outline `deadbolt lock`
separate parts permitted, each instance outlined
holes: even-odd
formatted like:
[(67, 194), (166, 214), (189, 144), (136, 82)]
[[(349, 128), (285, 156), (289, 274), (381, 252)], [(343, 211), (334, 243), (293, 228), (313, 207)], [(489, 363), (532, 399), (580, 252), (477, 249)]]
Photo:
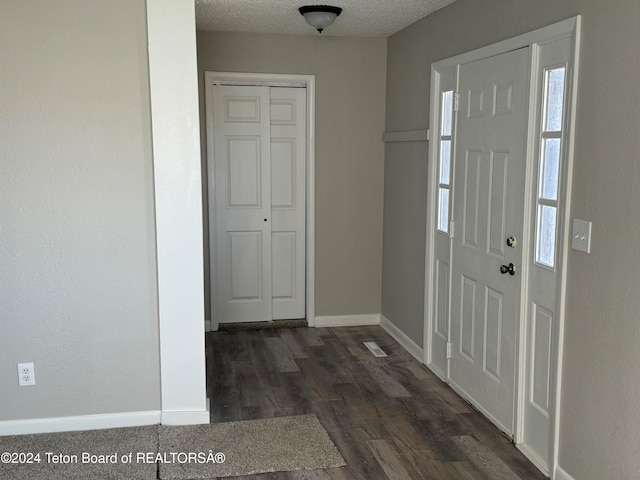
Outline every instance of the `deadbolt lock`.
[(511, 236), (506, 239), (506, 242), (507, 246), (514, 248), (517, 242), (515, 237)]

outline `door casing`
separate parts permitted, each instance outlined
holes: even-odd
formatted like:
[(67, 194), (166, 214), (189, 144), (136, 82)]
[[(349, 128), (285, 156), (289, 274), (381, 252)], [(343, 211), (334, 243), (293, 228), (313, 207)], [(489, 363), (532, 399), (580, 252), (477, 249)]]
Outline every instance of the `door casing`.
[[(205, 116), (206, 120), (208, 197), (209, 211), (215, 211), (214, 151), (210, 146), (214, 143), (213, 132), (214, 119), (213, 114), (213, 85), (227, 85), (303, 87), (307, 89), (306, 122), (307, 135), (306, 156), (306, 269), (305, 277), (306, 289), (306, 318), (309, 326), (315, 326), (315, 75), (277, 74), (269, 74), (226, 72), (216, 72), (206, 71), (205, 76)], [(220, 323), (212, 306), (211, 313), (212, 318), (206, 325), (206, 331), (216, 331)], [(216, 285), (215, 274), (210, 274), (210, 287), (212, 303), (215, 298)], [(215, 252), (210, 249), (210, 271), (215, 272), (216, 264)], [(209, 239), (216, 239), (215, 222), (209, 221)]]
[[(537, 56), (538, 46), (565, 38), (573, 39), (573, 51), (569, 63), (572, 73), (567, 83), (568, 109), (566, 113), (569, 120), (566, 141), (565, 176), (562, 203), (559, 210), (563, 220), (558, 229), (558, 249), (561, 253), (558, 268), (558, 320), (553, 333), (556, 340), (553, 346), (554, 363), (551, 367), (554, 393), (551, 405), (552, 444), (551, 461), (549, 465), (542, 465), (523, 448), (523, 453), (542, 471), (554, 478), (558, 467), (558, 449), (562, 372), (562, 361), (564, 330), (564, 314), (568, 250), (570, 246), (570, 226), (571, 196), (576, 109), (577, 81), (579, 54), (581, 17), (577, 16), (546, 27), (494, 44), (434, 63), (431, 67), (430, 112), (430, 138), (435, 138), (439, 123), (440, 105), (440, 84), (441, 74), (446, 74), (459, 65), (481, 60), (528, 46), (532, 52), (530, 76), (537, 73)], [(423, 362), (441, 379), (448, 381), (449, 371), (433, 367), (432, 356), (432, 335), (435, 318), (433, 308), (435, 300), (434, 287), (437, 272), (435, 255), (438, 176), (438, 142), (432, 140), (429, 145), (429, 157), (427, 198), (424, 313)], [(529, 300), (529, 260), (523, 262), (521, 270), (522, 277), (516, 362), (516, 418), (514, 432), (516, 447), (523, 440), (523, 407), (525, 400), (525, 356), (528, 339), (525, 325)], [(525, 181), (525, 198), (523, 242), (523, 259), (529, 259), (532, 246), (531, 237), (532, 219), (530, 213), (536, 186), (535, 163), (531, 147), (535, 141), (535, 108), (529, 108)], [(539, 99), (535, 90), (530, 88), (529, 105), (534, 105)]]

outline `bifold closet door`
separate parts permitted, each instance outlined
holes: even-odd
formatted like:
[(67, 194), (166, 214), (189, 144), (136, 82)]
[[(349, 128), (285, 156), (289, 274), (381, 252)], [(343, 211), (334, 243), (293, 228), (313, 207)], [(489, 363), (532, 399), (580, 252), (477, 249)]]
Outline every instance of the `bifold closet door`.
[(306, 89), (295, 88), (242, 86), (214, 86), (214, 173), (215, 205), (211, 220), (215, 225), (215, 291), (212, 298), (219, 323), (253, 322), (305, 317), (305, 267)]
[(270, 87), (271, 110), (271, 164), (272, 234), (272, 272), (273, 319), (305, 319), (306, 223), (306, 92), (306, 88)]

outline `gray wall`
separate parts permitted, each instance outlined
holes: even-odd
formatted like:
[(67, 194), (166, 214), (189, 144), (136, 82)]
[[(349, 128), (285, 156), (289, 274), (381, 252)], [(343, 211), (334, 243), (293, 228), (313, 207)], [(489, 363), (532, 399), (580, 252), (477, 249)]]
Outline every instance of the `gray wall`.
[[(640, 129), (640, 99), (636, 93), (640, 69), (640, 3), (636, 0), (536, 0), (460, 0), (388, 38), (387, 130), (425, 129), (427, 125), (430, 63), (553, 23), (576, 14), (583, 14), (583, 36), (579, 86), (572, 216), (593, 221), (592, 254), (571, 251), (568, 260), (568, 285), (560, 441), (560, 465), (577, 480), (636, 479), (640, 470), (638, 435), (640, 428), (640, 385), (637, 366), (640, 362), (640, 275), (640, 217), (637, 211), (640, 200)], [(425, 149), (389, 146), (385, 155), (385, 209), (382, 312), (419, 344), (422, 339), (422, 302), (423, 278), (424, 224), (426, 154)], [(405, 285), (419, 285), (420, 289), (408, 291)], [(412, 181), (412, 175), (423, 177), (421, 182)]]
[[(386, 39), (243, 34), (201, 31), (197, 35), (200, 79), (202, 134), (204, 140), (204, 71), (224, 71), (262, 73), (316, 74), (316, 315), (340, 315), (378, 313), (380, 309), (382, 243), (383, 171), (384, 147), (381, 139), (384, 128), (386, 49)], [(203, 169), (206, 169), (206, 157), (203, 144)], [(205, 237), (205, 251), (208, 244)]]
[[(83, 1), (79, 0), (35, 1), (5, 0), (0, 3), (0, 323), (0, 420), (22, 419), (160, 409), (158, 332), (153, 191), (145, 2), (141, 0)], [(37, 386), (18, 388), (16, 363), (34, 361)]]

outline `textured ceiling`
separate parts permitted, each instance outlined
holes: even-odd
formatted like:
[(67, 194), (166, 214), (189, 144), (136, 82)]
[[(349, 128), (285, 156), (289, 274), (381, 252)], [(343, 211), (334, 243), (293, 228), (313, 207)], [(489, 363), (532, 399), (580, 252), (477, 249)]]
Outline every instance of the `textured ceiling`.
[(456, 0), (322, 0), (317, 2), (301, 0), (195, 0), (197, 30), (204, 30), (311, 35), (319, 35), (316, 31), (306, 23), (298, 11), (299, 6), (320, 4), (337, 6), (343, 8), (342, 14), (336, 19), (335, 23), (323, 32), (322, 36), (342, 36), (387, 37), (416, 21)]

